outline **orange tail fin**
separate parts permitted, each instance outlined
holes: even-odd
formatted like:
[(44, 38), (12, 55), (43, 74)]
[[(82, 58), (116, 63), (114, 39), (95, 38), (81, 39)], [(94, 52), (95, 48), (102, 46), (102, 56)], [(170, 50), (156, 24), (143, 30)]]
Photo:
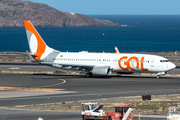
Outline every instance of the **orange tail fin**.
[[(24, 20), (25, 27), (28, 41), (29, 44), (30, 52), (32, 55), (36, 55), (37, 57), (34, 59), (40, 60), (44, 58), (45, 57), (46, 57), (45, 55), (46, 55), (53, 51), (53, 49), (48, 47), (37, 31), (30, 21), (28, 20)], [(45, 54), (44, 57), (43, 54)]]

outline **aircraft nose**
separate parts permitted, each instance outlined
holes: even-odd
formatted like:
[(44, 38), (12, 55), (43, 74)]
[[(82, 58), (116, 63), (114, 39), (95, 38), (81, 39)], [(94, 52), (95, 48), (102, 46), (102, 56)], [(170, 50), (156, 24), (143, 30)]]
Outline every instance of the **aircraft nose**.
[(172, 69), (176, 68), (176, 65), (174, 63), (170, 63), (170, 69)]

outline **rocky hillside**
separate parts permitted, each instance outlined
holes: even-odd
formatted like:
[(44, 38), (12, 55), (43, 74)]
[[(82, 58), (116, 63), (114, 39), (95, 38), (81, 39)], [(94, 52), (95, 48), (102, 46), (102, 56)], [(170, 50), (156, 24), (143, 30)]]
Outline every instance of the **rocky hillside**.
[(45, 4), (30, 2), (31, 1), (15, 0), (0, 0), (0, 28), (7, 27), (22, 27), (24, 26), (23, 21), (26, 20), (31, 20), (32, 23), (37, 27), (66, 27), (73, 26), (71, 27), (84, 26), (121, 26), (117, 23), (114, 23), (110, 21), (104, 20), (100, 20), (83, 15), (75, 13), (69, 13), (61, 11), (60, 11)]

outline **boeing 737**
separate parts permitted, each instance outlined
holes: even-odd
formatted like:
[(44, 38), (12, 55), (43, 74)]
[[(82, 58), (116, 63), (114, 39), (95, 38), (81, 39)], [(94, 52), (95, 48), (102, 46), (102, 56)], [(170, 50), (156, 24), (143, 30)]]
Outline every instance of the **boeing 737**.
[(167, 60), (166, 58), (159, 56), (155, 55), (141, 54), (119, 53), (121, 54), (113, 53), (99, 53), (77, 52), (62, 52), (49, 47), (46, 44), (39, 34), (35, 28), (29, 20), (25, 20), (24, 23), (30, 50), (30, 53), (27, 51), (29, 57), (32, 62), (36, 62), (45, 65), (61, 69), (72, 70), (80, 70), (85, 71), (87, 72), (86, 77), (91, 77), (96, 75), (101, 76), (109, 76), (114, 72), (121, 73), (119, 74), (126, 73), (132, 73), (136, 72), (147, 73), (157, 73), (157, 78), (160, 78), (160, 75), (165, 74), (166, 72), (175, 68), (175, 65)]

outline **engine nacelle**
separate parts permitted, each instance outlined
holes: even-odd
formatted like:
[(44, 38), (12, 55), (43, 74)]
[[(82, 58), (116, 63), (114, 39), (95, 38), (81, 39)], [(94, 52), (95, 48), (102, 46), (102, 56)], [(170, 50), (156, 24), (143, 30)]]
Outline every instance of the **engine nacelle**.
[(92, 69), (92, 73), (93, 75), (106, 76), (110, 76), (112, 72), (109, 66), (102, 67), (98, 66), (100, 67), (95, 67)]

